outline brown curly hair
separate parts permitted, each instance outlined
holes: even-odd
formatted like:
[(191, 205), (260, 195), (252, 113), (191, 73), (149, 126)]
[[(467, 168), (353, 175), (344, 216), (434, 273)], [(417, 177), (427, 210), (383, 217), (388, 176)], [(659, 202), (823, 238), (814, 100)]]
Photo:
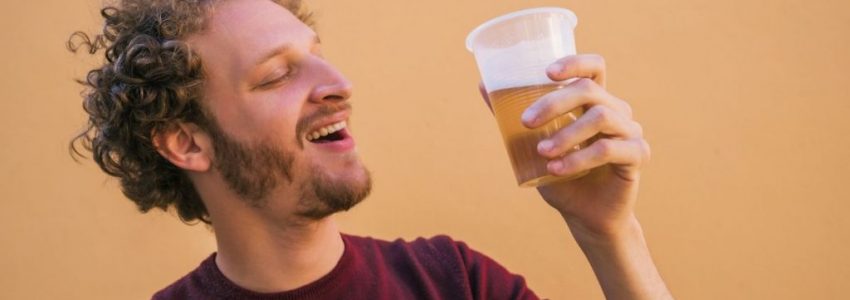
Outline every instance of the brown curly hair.
[[(86, 87), (83, 96), (83, 109), (89, 114), (86, 128), (71, 140), (69, 147), (73, 158), (84, 157), (78, 146), (92, 153), (93, 159), (105, 173), (120, 179), (123, 194), (134, 202), (142, 213), (157, 208), (167, 211), (173, 204), (182, 222), (190, 223), (197, 220), (211, 225), (207, 210), (195, 188), (184, 172), (159, 154), (151, 140), (156, 133), (165, 132), (179, 122), (193, 123), (206, 130), (212, 123), (212, 117), (201, 104), (204, 79), (200, 57), (194, 53), (184, 41), (189, 35), (203, 30), (209, 8), (219, 0), (123, 0), (116, 4), (105, 6), (100, 12), (105, 21), (102, 33), (92, 37), (81, 31), (73, 32), (66, 45), (72, 53), (84, 48), (92, 55), (105, 48), (105, 63), (87, 73), (86, 80), (78, 81)], [(302, 8), (300, 0), (269, 0), (286, 8), (306, 24), (312, 25), (311, 14)]]

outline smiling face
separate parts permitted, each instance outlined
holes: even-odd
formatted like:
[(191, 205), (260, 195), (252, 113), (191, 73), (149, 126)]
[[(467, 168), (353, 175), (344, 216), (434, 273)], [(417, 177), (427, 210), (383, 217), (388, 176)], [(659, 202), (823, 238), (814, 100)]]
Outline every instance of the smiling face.
[[(322, 57), (318, 38), (315, 32), (281, 6), (267, 0), (232, 0), (215, 3), (204, 31), (189, 38), (188, 42), (204, 63), (205, 83), (203, 105), (210, 120), (206, 129), (213, 140), (213, 164), (231, 190), (254, 207), (261, 208), (271, 205), (295, 208), (294, 214), (318, 220), (337, 211), (349, 209), (368, 195), (371, 185), (369, 174), (356, 153), (353, 137), (347, 126), (352, 107), (348, 101), (351, 94), (351, 84)], [(275, 203), (281, 201), (296, 201), (292, 204)]]

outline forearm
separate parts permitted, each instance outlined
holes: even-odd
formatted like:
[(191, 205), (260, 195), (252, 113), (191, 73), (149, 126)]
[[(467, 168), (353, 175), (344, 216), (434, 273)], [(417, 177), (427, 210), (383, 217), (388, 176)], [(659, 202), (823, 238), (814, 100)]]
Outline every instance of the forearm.
[(631, 216), (620, 226), (614, 228), (609, 232), (596, 232), (589, 230), (580, 224), (567, 219), (570, 230), (588, 260), (607, 299), (673, 299), (651, 258), (640, 224), (635, 217)]

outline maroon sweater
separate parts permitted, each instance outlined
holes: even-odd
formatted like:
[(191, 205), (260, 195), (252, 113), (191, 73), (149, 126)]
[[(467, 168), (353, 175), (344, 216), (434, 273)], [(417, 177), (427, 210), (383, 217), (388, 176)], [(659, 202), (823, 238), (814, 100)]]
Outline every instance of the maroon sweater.
[(523, 278), (512, 274), (493, 260), (469, 247), (446, 236), (437, 236), (430, 239), (420, 238), (408, 243), (400, 239), (391, 242), (342, 234), (345, 250), (338, 264), (327, 274), (311, 283), (291, 291), (276, 293), (257, 293), (238, 286), (224, 276), (215, 264), (215, 253), (201, 263), (198, 268), (154, 295), (154, 299), (452, 299), (538, 299), (534, 293), (528, 289)]

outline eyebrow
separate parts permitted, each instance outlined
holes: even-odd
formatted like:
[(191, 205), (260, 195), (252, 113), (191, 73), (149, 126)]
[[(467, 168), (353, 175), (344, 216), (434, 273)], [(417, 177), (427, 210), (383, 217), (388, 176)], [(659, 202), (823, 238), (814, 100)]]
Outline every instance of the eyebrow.
[[(287, 52), (291, 50), (292, 44), (288, 43), (274, 49), (268, 53), (262, 56), (253, 66), (258, 66), (275, 57)], [(313, 45), (321, 44), (321, 41), (318, 35), (313, 35)]]

